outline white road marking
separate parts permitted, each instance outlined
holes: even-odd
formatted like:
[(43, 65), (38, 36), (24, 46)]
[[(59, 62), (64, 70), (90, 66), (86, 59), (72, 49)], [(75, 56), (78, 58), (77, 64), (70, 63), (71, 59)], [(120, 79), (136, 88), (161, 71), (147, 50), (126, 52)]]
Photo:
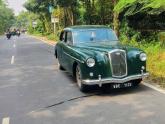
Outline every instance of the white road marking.
[(14, 61), (15, 57), (13, 55), (11, 59), (11, 64), (14, 64)]
[(14, 43), (13, 45), (14, 49), (16, 46)]
[(10, 118), (8, 117), (4, 118), (3, 117), (2, 124), (9, 124), (10, 122)]
[(16, 41), (14, 38), (14, 41), (13, 39), (15, 45)]
[(165, 90), (162, 89), (152, 85), (144, 82), (142, 84), (148, 87), (161, 93), (165, 94)]

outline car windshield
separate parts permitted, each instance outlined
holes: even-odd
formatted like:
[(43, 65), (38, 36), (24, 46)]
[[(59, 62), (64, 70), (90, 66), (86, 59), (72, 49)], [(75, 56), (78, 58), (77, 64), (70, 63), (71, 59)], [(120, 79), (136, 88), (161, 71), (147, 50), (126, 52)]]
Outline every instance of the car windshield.
[(73, 37), (74, 41), (76, 44), (79, 43), (88, 43), (92, 42), (90, 43), (95, 42), (113, 42), (118, 41), (118, 39), (116, 35), (113, 30), (102, 28), (104, 29), (100, 29), (101, 28), (97, 29), (87, 29), (77, 30), (73, 32)]

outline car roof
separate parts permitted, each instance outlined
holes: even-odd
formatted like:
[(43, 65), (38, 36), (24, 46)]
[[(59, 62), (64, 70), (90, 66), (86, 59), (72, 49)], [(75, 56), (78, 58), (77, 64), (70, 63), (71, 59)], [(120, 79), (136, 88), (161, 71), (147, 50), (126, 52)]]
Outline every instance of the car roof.
[(81, 29), (79, 30), (84, 29), (94, 29), (103, 28), (107, 28), (113, 30), (107, 26), (101, 25), (77, 25), (75, 26), (71, 26), (64, 29), (65, 30), (71, 30), (69, 31), (74, 30), (78, 30)]

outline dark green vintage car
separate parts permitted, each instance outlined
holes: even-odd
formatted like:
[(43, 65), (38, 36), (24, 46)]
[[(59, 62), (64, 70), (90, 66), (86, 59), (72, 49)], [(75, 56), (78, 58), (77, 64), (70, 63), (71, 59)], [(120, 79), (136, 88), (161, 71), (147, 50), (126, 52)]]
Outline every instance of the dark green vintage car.
[(146, 70), (146, 61), (147, 57), (143, 50), (136, 48), (120, 44), (119, 40), (113, 30), (105, 26), (98, 26), (90, 25), (88, 26), (74, 26), (66, 28), (61, 32), (60, 38), (60, 42), (57, 43), (55, 47), (55, 55), (59, 62), (59, 68), (66, 70), (74, 76), (81, 91), (86, 91), (88, 85), (98, 85), (101, 87), (105, 84), (111, 84), (112, 87), (115, 88), (132, 87), (131, 86), (137, 85), (142, 81), (143, 77), (149, 76)]

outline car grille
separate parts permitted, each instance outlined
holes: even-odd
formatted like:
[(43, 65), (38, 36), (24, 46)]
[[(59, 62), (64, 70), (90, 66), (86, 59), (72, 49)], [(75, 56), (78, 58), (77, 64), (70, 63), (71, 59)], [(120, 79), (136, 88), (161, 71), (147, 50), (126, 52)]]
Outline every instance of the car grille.
[(126, 56), (126, 52), (123, 50), (115, 50), (109, 53), (111, 68), (113, 78), (114, 77), (123, 77), (127, 75), (127, 65)]

